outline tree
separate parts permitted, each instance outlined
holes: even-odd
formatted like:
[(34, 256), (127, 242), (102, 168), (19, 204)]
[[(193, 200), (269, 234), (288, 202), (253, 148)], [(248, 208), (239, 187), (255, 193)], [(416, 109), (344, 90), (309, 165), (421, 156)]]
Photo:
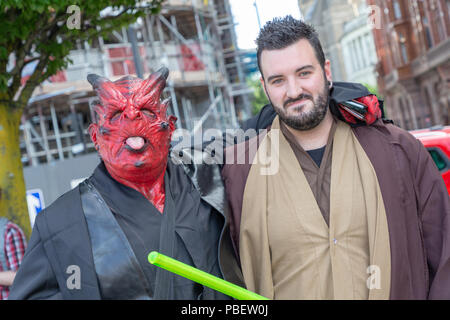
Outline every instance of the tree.
[[(0, 0), (0, 20), (2, 24), (0, 31), (0, 215), (5, 216), (19, 224), (28, 236), (31, 232), (25, 196), (25, 188), (19, 142), (19, 127), (22, 114), (36, 86), (65, 67), (70, 63), (69, 54), (78, 41), (89, 41), (99, 36), (108, 35), (113, 31), (134, 22), (139, 17), (149, 13), (154, 14), (158, 13), (164, 0), (139, 1), (135, 0), (97, 0), (93, 1), (77, 0)], [(22, 70), (32, 63), (36, 66), (26, 82), (22, 81)]]
[(247, 83), (249, 87), (253, 89), (253, 97), (251, 102), (252, 104), (252, 111), (253, 115), (255, 115), (260, 111), (262, 107), (269, 103), (261, 83), (259, 79), (259, 77), (251, 77), (247, 79)]

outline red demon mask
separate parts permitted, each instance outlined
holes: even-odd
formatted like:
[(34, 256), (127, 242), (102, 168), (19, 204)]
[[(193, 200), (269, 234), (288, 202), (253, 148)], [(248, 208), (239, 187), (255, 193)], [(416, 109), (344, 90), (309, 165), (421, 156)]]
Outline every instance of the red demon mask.
[(176, 118), (172, 116), (167, 117), (166, 113), (170, 100), (160, 101), (160, 96), (165, 86), (168, 73), (168, 68), (162, 68), (156, 72), (152, 74), (145, 80), (128, 76), (113, 82), (94, 74), (90, 74), (87, 78), (97, 93), (99, 100), (95, 104), (94, 109), (96, 116), (96, 121), (90, 125), (89, 130), (91, 138), (108, 171), (113, 178), (124, 184), (139, 190), (148, 198), (154, 198), (142, 190), (150, 188), (156, 183), (163, 183), (163, 178), (166, 167), (171, 137), (175, 127)]

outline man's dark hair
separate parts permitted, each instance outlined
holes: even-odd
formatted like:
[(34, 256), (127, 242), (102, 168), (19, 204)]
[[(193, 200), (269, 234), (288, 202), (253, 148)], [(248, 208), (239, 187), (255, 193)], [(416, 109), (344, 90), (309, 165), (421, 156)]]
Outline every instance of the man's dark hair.
[(316, 56), (322, 68), (324, 68), (325, 62), (325, 57), (318, 35), (313, 26), (309, 25), (302, 21), (294, 18), (290, 15), (280, 18), (275, 18), (271, 21), (267, 22), (261, 30), (256, 40), (257, 48), (257, 57), (258, 67), (264, 79), (260, 63), (262, 50), (272, 50), (283, 49), (295, 43), (300, 40), (307, 39), (315, 51)]

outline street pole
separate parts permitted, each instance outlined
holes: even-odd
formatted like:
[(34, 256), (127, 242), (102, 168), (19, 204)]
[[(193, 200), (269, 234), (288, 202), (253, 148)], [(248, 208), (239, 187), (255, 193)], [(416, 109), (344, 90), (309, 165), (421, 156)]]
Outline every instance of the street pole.
[(143, 70), (140, 57), (139, 49), (137, 44), (136, 33), (135, 29), (131, 26), (129, 26), (127, 30), (128, 38), (129, 42), (130, 42), (133, 54), (133, 59), (135, 67), (135, 69), (137, 77), (141, 78), (142, 80), (143, 76)]
[(256, 0), (255, 0), (253, 4), (255, 8), (256, 12), (257, 18), (259, 29), (261, 29), (261, 25), (260, 20), (259, 13)]

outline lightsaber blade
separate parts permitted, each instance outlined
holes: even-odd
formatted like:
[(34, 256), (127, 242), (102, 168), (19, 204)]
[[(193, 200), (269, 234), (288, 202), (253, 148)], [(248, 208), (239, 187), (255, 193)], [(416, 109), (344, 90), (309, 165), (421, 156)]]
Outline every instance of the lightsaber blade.
[(239, 300), (270, 300), (265, 297), (243, 288), (232, 283), (219, 278), (208, 273), (193, 267), (155, 251), (152, 251), (148, 256), (148, 261), (152, 264), (198, 283), (225, 294)]

